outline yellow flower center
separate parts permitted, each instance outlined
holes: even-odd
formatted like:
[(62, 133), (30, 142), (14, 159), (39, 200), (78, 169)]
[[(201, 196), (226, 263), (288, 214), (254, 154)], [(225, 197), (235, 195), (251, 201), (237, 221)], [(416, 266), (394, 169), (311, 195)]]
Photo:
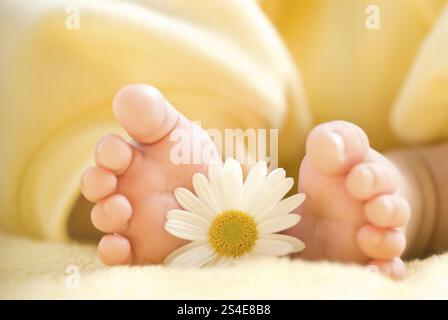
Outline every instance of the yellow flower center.
[(210, 243), (217, 253), (226, 257), (238, 257), (252, 250), (258, 237), (257, 225), (253, 217), (241, 211), (235, 210), (229, 210), (218, 215), (214, 220), (211, 226), (208, 234)]

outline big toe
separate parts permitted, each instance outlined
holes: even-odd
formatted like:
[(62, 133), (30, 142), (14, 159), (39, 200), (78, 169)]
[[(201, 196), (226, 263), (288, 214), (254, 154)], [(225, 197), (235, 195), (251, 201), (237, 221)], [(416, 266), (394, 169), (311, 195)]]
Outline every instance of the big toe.
[(350, 170), (352, 166), (368, 158), (369, 146), (368, 138), (362, 129), (351, 123), (343, 121), (334, 121), (321, 124), (315, 127), (308, 136), (306, 146), (307, 152), (307, 156), (312, 166), (318, 171), (323, 174), (332, 175), (338, 175), (346, 173)]
[(174, 127), (178, 119), (178, 113), (164, 98), (162, 94), (155, 88), (151, 86), (142, 84), (133, 84), (122, 88), (116, 95), (113, 102), (113, 111), (118, 121), (125, 129), (136, 141), (149, 144), (156, 142), (168, 134)]

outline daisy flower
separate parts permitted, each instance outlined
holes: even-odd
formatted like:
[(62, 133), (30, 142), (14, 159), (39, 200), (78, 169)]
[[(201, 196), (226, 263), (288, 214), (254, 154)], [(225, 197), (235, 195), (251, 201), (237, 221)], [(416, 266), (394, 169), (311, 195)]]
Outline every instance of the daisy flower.
[(292, 213), (305, 199), (305, 194), (297, 194), (283, 200), (283, 198), (293, 185), (293, 178), (285, 178), (285, 170), (280, 168), (273, 170), (268, 176), (266, 163), (262, 161), (258, 162), (250, 171), (244, 182), (240, 163), (229, 157), (223, 166), (216, 164), (210, 164), (208, 172), (208, 180), (202, 173), (196, 173), (193, 177), (193, 185), (195, 194), (184, 188), (177, 188), (174, 193), (176, 200), (184, 210), (177, 209), (168, 211), (165, 227), (169, 234), (192, 242), (172, 252), (165, 260), (165, 265), (188, 268), (230, 264), (240, 259), (256, 256), (282, 256), (303, 250), (305, 246), (303, 242), (294, 237), (277, 233), (296, 225), (300, 220), (300, 215)]

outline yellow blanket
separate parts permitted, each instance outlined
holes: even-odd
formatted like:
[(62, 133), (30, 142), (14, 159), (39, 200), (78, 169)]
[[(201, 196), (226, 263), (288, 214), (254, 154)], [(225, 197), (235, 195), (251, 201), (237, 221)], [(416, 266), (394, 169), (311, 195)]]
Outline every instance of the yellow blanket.
[(0, 299), (45, 299), (50, 298), (95, 299), (156, 299), (282, 299), (329, 298), (352, 299), (448, 299), (448, 279), (446, 272), (448, 265), (448, 254), (437, 256), (421, 261), (414, 261), (408, 264), (408, 276), (404, 281), (396, 282), (357, 266), (346, 266), (334, 263), (314, 263), (281, 259), (269, 259), (222, 269), (188, 270), (171, 269), (158, 266), (130, 267), (105, 267), (98, 261), (94, 246), (54, 244), (46, 242), (35, 242), (0, 234)]
[[(280, 165), (286, 168), (290, 176), (296, 176), (307, 132), (315, 122), (342, 119), (355, 122), (366, 130), (373, 145), (381, 150), (407, 142), (432, 142), (447, 136), (448, 102), (448, 27), (448, 8), (445, 0), (376, 0), (373, 12), (368, 0), (264, 0), (138, 0), (128, 1), (106, 0), (5, 0), (0, 3), (0, 149), (0, 227), (5, 230), (53, 240), (67, 240), (67, 221), (80, 191), (78, 185), (80, 173), (92, 159), (91, 153), (96, 140), (106, 132), (119, 130), (111, 115), (111, 101), (116, 91), (125, 84), (141, 82), (157, 86), (177, 108), (193, 120), (200, 120), (205, 128), (280, 128)], [(377, 19), (378, 29), (371, 29), (368, 22), (373, 18)]]
[[(1, 41), (5, 44), (0, 52), (0, 142), (2, 153), (0, 160), (0, 226), (7, 230), (54, 240), (67, 240), (66, 227), (70, 211), (79, 195), (79, 176), (91, 160), (94, 143), (105, 133), (118, 130), (111, 111), (112, 98), (118, 89), (129, 83), (149, 83), (159, 88), (178, 109), (193, 120), (200, 120), (205, 128), (281, 128), (281, 140), (291, 137), (303, 137), (312, 124), (300, 83), (300, 78), (284, 46), (255, 1), (226, 1), (123, 1), (91, 0), (61, 1), (5, 0), (0, 3)], [(283, 164), (293, 161), (296, 168), (303, 147), (303, 139), (294, 138), (294, 145), (280, 149)]]
[[(353, 121), (366, 129), (373, 145), (381, 150), (407, 143), (430, 143), (447, 137), (448, 101), (448, 8), (446, 0), (377, 0), (375, 8), (368, 8), (371, 1), (359, 0), (206, 0), (39, 0), (2, 0), (0, 7), (0, 228), (6, 231), (49, 240), (69, 240), (67, 223), (79, 194), (79, 175), (92, 160), (93, 146), (100, 136), (107, 132), (120, 130), (112, 119), (111, 102), (116, 91), (125, 84), (142, 82), (157, 86), (179, 110), (194, 120), (200, 120), (205, 128), (280, 128), (280, 163), (293, 177), (297, 172), (307, 131), (317, 122), (339, 119)], [(1, 252), (2, 294), (16, 296), (27, 287), (30, 296), (39, 296), (37, 290), (44, 280), (48, 296), (86, 296), (102, 290), (97, 284), (105, 282), (114, 274), (129, 274), (129, 289), (146, 274), (159, 285), (143, 287), (140, 295), (165, 297), (168, 292), (157, 279), (180, 278), (177, 294), (186, 294), (188, 285), (181, 272), (164, 270), (158, 267), (103, 269), (96, 264), (91, 248), (43, 244), (5, 238)], [(272, 261), (272, 270), (278, 270), (285, 291), (277, 291), (273, 277), (268, 286), (273, 290), (256, 293), (260, 295), (315, 296), (321, 281), (341, 272), (353, 272), (362, 279), (366, 275), (357, 268), (343, 269), (339, 266), (322, 265), (311, 278), (313, 265), (300, 262)], [(58, 273), (70, 259), (64, 250), (73, 250), (82, 266), (92, 266), (85, 278), (93, 283), (76, 293), (59, 290)], [(13, 261), (20, 261), (22, 252), (24, 259), (40, 254), (49, 259), (47, 264), (40, 258), (37, 266), (24, 261), (15, 272)], [(390, 296), (397, 296), (407, 284), (394, 285), (381, 278), (380, 283), (391, 289)], [(221, 295), (245, 294), (242, 281)], [(327, 291), (353, 297), (358, 293), (335, 286)], [(379, 28), (368, 28), (366, 22), (374, 13), (380, 20)], [(269, 268), (264, 267), (249, 275), (249, 284)], [(213, 278), (214, 271), (193, 274), (200, 279)], [(420, 283), (416, 292), (407, 292), (406, 296), (429, 291)], [(418, 266), (415, 281), (432, 277), (420, 273)], [(285, 284), (290, 276), (299, 283), (296, 287)], [(119, 291), (103, 290), (104, 295), (120, 295)], [(439, 258), (418, 265), (437, 265)], [(196, 297), (209, 294), (198, 287)], [(231, 271), (222, 270), (223, 280), (230, 276)], [(51, 253), (58, 248), (62, 251), (52, 258)], [(241, 274), (248, 273), (249, 268), (241, 267)], [(12, 278), (21, 283), (12, 287)], [(126, 284), (112, 281), (118, 288)], [(53, 270), (45, 276), (45, 267)], [(325, 276), (323, 269), (333, 271)], [(219, 297), (220, 291), (209, 293)]]

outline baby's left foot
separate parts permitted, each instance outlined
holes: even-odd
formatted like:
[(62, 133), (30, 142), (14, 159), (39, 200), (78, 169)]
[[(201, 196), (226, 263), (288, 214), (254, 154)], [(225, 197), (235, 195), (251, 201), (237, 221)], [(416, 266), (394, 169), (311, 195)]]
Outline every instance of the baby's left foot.
[(354, 262), (377, 266), (381, 271), (395, 278), (404, 277), (405, 268), (400, 256), (404, 252), (406, 240), (403, 231), (410, 215), (410, 207), (406, 199), (398, 194), (399, 185), (404, 181), (392, 163), (369, 146), (367, 137), (361, 129), (353, 124), (341, 121), (337, 121), (322, 124), (313, 129), (307, 140), (307, 153), (302, 163), (299, 178), (299, 192), (304, 192), (308, 198), (299, 209), (299, 213), (302, 217), (302, 222), (286, 232), (298, 237), (306, 243), (307, 247), (299, 256), (308, 259), (325, 259), (336, 261)]

